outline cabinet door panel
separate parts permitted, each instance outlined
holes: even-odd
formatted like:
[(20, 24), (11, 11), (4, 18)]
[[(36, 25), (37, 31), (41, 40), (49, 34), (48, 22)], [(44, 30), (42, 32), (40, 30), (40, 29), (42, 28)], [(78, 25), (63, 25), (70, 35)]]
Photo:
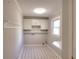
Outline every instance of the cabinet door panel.
[(41, 29), (48, 29), (48, 20), (40, 20), (41, 25)]
[(26, 29), (32, 29), (31, 25), (32, 27), (32, 20), (30, 19), (24, 19), (24, 26), (23, 24), (25, 30)]

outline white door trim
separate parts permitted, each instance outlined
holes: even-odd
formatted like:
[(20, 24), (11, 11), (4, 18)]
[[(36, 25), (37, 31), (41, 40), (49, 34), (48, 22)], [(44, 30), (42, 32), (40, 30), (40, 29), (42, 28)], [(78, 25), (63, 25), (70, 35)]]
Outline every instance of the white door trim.
[(62, 59), (72, 59), (72, 21), (73, 17), (72, 19), (72, 12), (73, 14), (72, 9), (73, 11), (72, 7), (73, 3), (72, 4), (73, 0), (63, 0), (63, 4), (62, 13)]

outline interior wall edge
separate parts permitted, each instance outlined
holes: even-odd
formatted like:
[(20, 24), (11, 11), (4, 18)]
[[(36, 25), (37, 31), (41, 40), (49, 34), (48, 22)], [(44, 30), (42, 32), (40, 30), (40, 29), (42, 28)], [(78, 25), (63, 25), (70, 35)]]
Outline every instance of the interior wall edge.
[[(3, 16), (4, 20), (4, 25), (5, 23), (4, 28), (4, 40), (3, 38), (4, 43), (4, 47), (3, 48), (4, 52), (2, 53), (4, 53), (3, 57), (5, 58), (3, 59), (16, 59), (18, 56), (19, 52), (21, 49), (23, 45), (23, 38), (22, 25), (22, 14), (21, 9), (20, 9), (18, 4), (17, 1), (13, 0), (5, 0), (3, 1), (4, 5), (4, 11), (3, 9), (4, 13), (4, 18)], [(6, 19), (8, 21), (13, 23), (11, 23), (5, 22)], [(6, 25), (6, 23), (7, 23), (7, 24)]]

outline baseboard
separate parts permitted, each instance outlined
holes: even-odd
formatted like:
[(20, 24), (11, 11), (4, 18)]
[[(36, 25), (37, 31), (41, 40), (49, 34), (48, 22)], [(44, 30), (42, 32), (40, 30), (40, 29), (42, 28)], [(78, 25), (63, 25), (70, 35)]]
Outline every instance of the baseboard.
[(26, 44), (23, 46), (44, 46), (41, 44)]

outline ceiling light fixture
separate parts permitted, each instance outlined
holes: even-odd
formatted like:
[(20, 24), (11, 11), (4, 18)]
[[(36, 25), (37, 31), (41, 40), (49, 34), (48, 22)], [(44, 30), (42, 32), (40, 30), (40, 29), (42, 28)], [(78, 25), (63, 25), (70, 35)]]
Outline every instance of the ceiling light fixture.
[(42, 8), (35, 8), (33, 11), (34, 13), (39, 14), (44, 14), (46, 11), (46, 9)]

